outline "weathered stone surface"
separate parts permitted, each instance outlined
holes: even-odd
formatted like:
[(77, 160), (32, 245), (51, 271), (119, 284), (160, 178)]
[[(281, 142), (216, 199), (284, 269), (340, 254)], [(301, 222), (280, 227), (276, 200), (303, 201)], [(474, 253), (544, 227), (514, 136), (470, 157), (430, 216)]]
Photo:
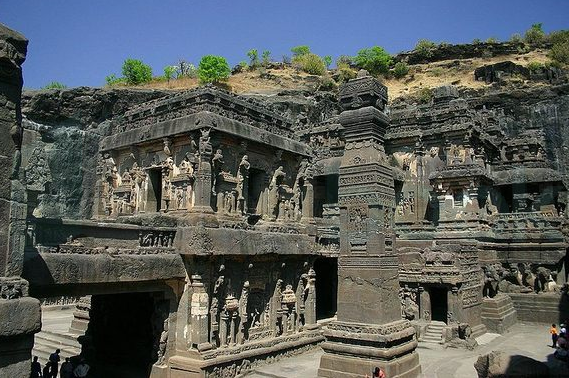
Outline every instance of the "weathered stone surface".
[(518, 377), (549, 377), (549, 369), (546, 364), (535, 360), (529, 357), (517, 355), (511, 356), (499, 351), (493, 351), (488, 354), (479, 357), (477, 361), (474, 365), (479, 378), (495, 378)]

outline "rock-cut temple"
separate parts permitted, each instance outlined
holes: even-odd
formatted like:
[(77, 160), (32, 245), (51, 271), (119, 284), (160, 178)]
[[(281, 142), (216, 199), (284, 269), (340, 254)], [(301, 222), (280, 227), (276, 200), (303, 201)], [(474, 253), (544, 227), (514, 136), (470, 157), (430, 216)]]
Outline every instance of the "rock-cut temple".
[[(502, 113), (461, 97), (453, 85), (437, 88), (429, 105), (388, 106), (387, 88), (364, 71), (340, 87), (331, 116), (301, 120), (261, 99), (236, 95), (213, 86), (162, 95), (130, 94), (120, 110), (96, 106), (68, 91), (47, 100), (40, 94), (21, 100), (22, 70), (27, 42), (21, 35), (2, 26), (0, 30), (0, 109), (2, 180), (0, 187), (0, 376), (28, 378), (34, 336), (40, 329), (40, 298), (78, 298), (71, 329), (80, 344), (80, 352), (95, 370), (113, 366), (154, 378), (235, 378), (261, 365), (315, 348), (323, 348), (318, 377), (362, 377), (378, 365), (391, 377), (417, 377), (421, 371), (418, 343), (432, 341), (472, 348), (476, 337), (487, 332), (503, 333), (519, 320), (557, 323), (566, 305), (567, 197), (564, 174), (556, 163), (547, 137), (537, 124), (512, 136), (504, 132)], [(59, 123), (60, 116), (70, 117), (69, 103), (83, 101), (86, 111), (101, 115), (96, 122)], [(99, 96), (120, 96), (121, 91), (108, 92)], [(38, 108), (51, 117), (40, 120)]]

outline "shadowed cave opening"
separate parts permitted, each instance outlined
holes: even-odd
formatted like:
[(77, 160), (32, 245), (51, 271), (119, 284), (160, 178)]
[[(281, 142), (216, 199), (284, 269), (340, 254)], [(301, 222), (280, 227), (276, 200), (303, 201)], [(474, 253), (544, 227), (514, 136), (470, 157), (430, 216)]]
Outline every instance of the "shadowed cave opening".
[(338, 287), (337, 264), (337, 258), (325, 257), (317, 258), (314, 264), (314, 269), (316, 273), (316, 314), (318, 320), (333, 317), (337, 311), (337, 291)]
[(83, 353), (87, 356), (91, 366), (90, 376), (110, 378), (119, 378), (149, 377), (152, 364), (157, 360), (154, 345), (153, 325), (154, 301), (150, 293), (129, 293), (127, 294), (93, 295), (91, 302), (90, 321), (86, 336), (89, 346), (83, 345)]

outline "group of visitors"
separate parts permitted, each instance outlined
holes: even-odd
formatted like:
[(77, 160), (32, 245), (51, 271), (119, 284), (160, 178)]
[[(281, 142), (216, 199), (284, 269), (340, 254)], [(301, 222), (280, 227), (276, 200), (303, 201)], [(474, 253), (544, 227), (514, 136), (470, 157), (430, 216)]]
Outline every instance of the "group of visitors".
[(60, 354), (62, 350), (58, 349), (53, 353), (51, 355), (42, 370), (42, 368), (37, 356), (34, 356), (31, 366), (31, 373), (30, 378), (57, 378), (59, 373), (59, 378), (82, 378), (86, 377), (90, 368), (83, 357), (75, 367), (68, 356), (61, 365), (61, 369), (59, 369), (59, 363), (61, 360)]
[(552, 339), (552, 347), (556, 349), (554, 356), (560, 359), (565, 360), (569, 360), (569, 345), (567, 333), (566, 324), (560, 324), (559, 333), (556, 327), (556, 323), (551, 325), (550, 332)]

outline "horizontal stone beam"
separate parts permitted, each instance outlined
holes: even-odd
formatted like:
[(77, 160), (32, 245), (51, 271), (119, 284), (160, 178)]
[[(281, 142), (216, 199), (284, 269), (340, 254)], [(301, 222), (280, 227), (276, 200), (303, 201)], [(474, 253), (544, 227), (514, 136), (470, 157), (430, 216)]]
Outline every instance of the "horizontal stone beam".
[[(100, 144), (100, 151), (106, 151), (130, 147), (141, 143), (173, 136), (186, 133), (206, 127), (210, 127), (215, 130), (258, 143), (267, 145), (304, 156), (311, 156), (311, 149), (305, 144), (238, 121), (221, 116), (211, 112), (203, 111), (179, 118), (162, 122), (112, 135), (104, 138)], [(207, 122), (200, 121), (205, 118)]]

